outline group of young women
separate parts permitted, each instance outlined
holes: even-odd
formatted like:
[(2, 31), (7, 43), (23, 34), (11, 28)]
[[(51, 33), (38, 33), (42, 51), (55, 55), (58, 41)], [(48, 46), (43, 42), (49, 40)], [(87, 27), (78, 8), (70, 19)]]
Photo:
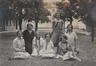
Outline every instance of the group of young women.
[(19, 31), (17, 32), (17, 36), (13, 41), (13, 47), (15, 51), (14, 50), (14, 54), (13, 58), (30, 58), (32, 56), (39, 56), (45, 58), (43, 57), (50, 58), (62, 58), (63, 60), (67, 60), (72, 58), (73, 59), (77, 59), (75, 60), (81, 61), (81, 59), (77, 57), (76, 44), (75, 44), (77, 37), (76, 33), (74, 32), (73, 31), (73, 27), (70, 23), (67, 27), (67, 32), (63, 34), (62, 35), (59, 39), (58, 45), (57, 49), (55, 49), (54, 43), (51, 39), (52, 34), (48, 33), (43, 35), (44, 36), (40, 35), (39, 31), (38, 33), (37, 31), (35, 35), (34, 33), (34, 37), (32, 41), (32, 45), (29, 46), (32, 46), (32, 53), (31, 53), (27, 51), (26, 50), (26, 46), (24, 46), (29, 44), (27, 43), (26, 43), (22, 33), (23, 32)]

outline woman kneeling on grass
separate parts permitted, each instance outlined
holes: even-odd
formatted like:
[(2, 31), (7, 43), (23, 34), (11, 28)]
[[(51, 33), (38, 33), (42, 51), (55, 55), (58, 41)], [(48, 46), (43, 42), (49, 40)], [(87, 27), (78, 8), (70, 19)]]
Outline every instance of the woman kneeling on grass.
[(13, 58), (15, 59), (19, 58), (17, 59), (21, 58), (22, 59), (25, 58), (29, 58), (30, 57), (30, 53), (29, 55), (25, 50), (25, 44), (24, 40), (22, 36), (22, 32), (21, 31), (17, 31), (17, 37), (13, 40), (13, 44), (14, 54)]

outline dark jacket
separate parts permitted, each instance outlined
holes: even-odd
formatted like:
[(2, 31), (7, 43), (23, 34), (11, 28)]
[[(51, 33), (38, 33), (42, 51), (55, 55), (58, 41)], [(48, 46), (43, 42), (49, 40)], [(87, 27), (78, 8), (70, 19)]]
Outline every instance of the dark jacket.
[(34, 32), (33, 30), (30, 34), (28, 30), (26, 30), (23, 32), (23, 36), (25, 43), (25, 47), (26, 53), (27, 51), (30, 55), (32, 52), (32, 43), (34, 36)]

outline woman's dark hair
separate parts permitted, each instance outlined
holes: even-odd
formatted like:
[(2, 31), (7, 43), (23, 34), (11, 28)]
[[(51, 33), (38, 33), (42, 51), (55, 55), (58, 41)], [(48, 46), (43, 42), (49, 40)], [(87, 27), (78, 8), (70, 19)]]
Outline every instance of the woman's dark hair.
[(33, 27), (33, 25), (32, 24), (27, 24), (27, 29), (29, 26), (30, 25)]
[(48, 34), (51, 39), (51, 34), (50, 33), (46, 33), (45, 35), (45, 39), (46, 38)]
[(60, 36), (59, 41), (62, 41), (63, 38), (67, 40), (68, 40), (68, 37), (65, 35), (61, 37)]
[(65, 35), (62, 37), (67, 40), (68, 40), (68, 37)]
[(28, 22), (33, 21), (30, 19), (28, 19)]
[(73, 25), (72, 24), (68, 24), (67, 28), (67, 32), (70, 25), (71, 27), (72, 30), (70, 31), (73, 31)]
[(23, 31), (18, 30), (16, 34), (18, 37), (19, 32), (23, 33), (21, 32)]
[(72, 24), (68, 24), (67, 27), (67, 29), (70, 25), (73, 30), (73, 25)]

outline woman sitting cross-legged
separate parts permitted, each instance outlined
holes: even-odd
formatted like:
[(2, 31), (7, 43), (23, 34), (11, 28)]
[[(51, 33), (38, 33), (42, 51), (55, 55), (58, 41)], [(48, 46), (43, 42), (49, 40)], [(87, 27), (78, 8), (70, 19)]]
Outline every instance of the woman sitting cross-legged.
[(18, 58), (23, 58), (21, 59), (25, 58), (29, 58), (30, 57), (30, 53), (29, 55), (25, 50), (25, 44), (24, 40), (22, 36), (22, 32), (21, 31), (17, 31), (17, 37), (13, 40), (13, 44), (14, 54), (13, 58), (15, 59)]
[(54, 46), (52, 41), (50, 39), (50, 34), (46, 34), (45, 38), (44, 43), (42, 43), (40, 52), (40, 56), (45, 57), (51, 57), (51, 58), (55, 56)]

